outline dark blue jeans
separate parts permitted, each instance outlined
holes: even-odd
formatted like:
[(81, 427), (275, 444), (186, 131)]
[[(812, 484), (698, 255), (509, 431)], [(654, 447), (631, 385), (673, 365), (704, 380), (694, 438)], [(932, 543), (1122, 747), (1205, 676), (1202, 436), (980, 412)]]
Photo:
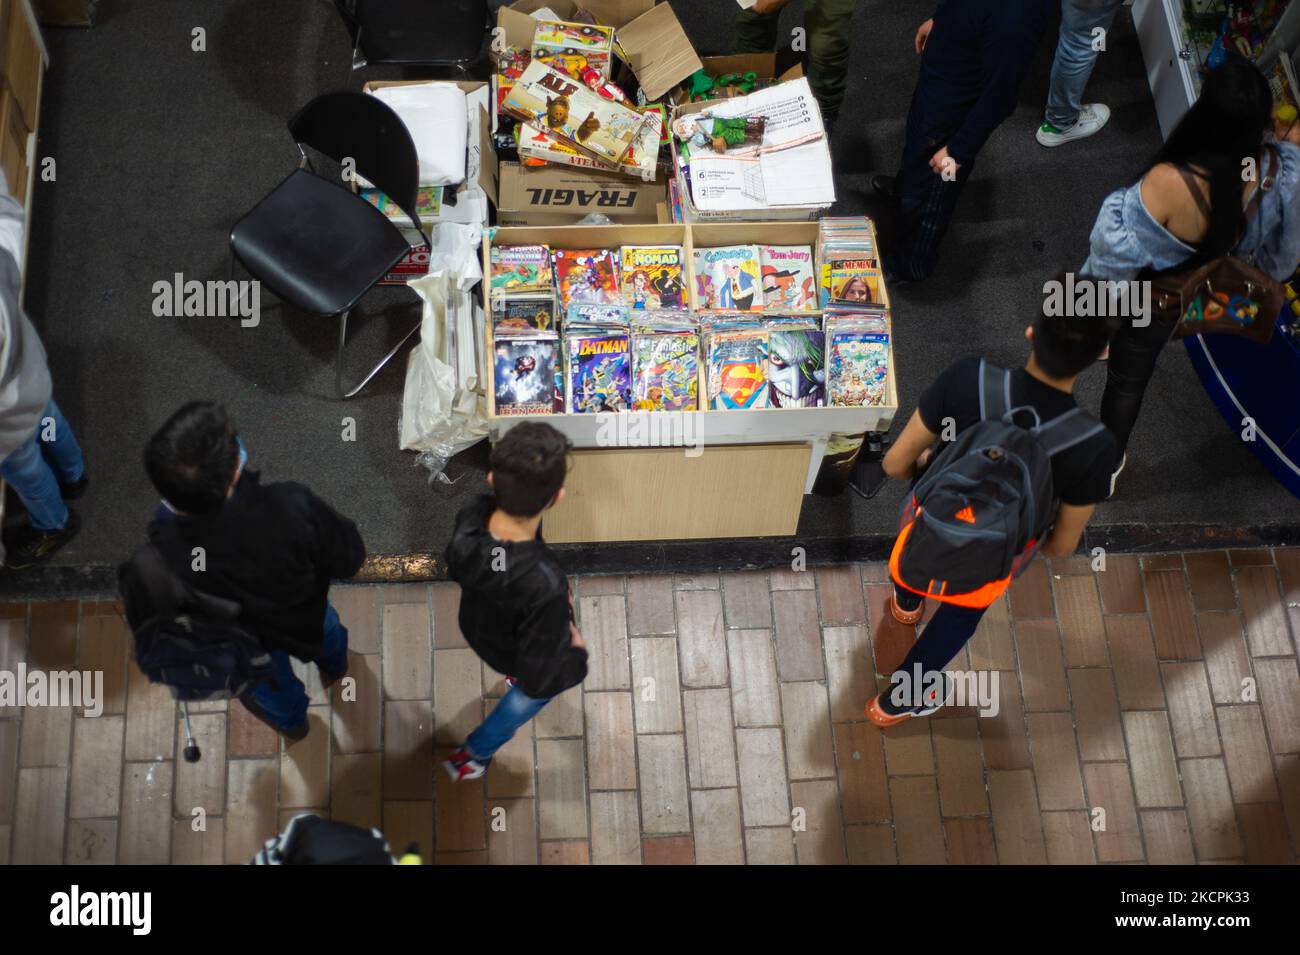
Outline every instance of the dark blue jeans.
[[(987, 608), (968, 608), (942, 602), (895, 673), (906, 673), (909, 679), (916, 672), (914, 668), (919, 664), (924, 675), (943, 670), (974, 634)], [(895, 585), (895, 600), (902, 611), (913, 611), (923, 604), (924, 598)]]
[[(273, 680), (254, 689), (250, 695), (256, 704), (280, 730), (292, 730), (302, 726), (306, 721), (309, 699), (304, 685), (293, 672), (290, 654), (273, 649), (270, 653), (273, 670)], [(324, 637), (320, 654), (310, 662), (315, 663), (323, 673), (339, 673), (347, 667), (348, 632), (331, 603), (327, 603), (323, 632)]]

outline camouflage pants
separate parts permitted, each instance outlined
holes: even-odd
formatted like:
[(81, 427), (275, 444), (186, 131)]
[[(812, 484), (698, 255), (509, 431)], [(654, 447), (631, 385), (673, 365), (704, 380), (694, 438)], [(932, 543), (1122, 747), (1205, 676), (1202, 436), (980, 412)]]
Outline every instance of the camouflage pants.
[[(834, 121), (844, 96), (850, 47), (850, 27), (857, 0), (804, 0), (804, 28), (806, 32), (806, 58), (808, 79), (826, 120)], [(737, 53), (771, 52), (777, 49), (779, 13), (762, 15), (743, 9), (736, 14)]]

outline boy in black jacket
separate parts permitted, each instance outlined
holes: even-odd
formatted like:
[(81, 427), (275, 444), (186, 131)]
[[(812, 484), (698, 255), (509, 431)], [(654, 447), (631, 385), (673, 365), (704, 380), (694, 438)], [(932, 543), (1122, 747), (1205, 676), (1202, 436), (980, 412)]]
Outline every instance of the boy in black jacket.
[(509, 430), (492, 449), (488, 481), (495, 495), (482, 495), (458, 513), (454, 533), (445, 555), (450, 576), (462, 586), (458, 623), (467, 642), (490, 667), (505, 675), (510, 689), (485, 720), (443, 766), (455, 781), (483, 777), (496, 751), (555, 696), (584, 681), (587, 671), (587, 651), (573, 621), (572, 602), (566, 577), (541, 537), (541, 513), (562, 499), (569, 444), (563, 435), (545, 423), (525, 422)]
[[(197, 591), (240, 603), (240, 622), (263, 643), (272, 656), (274, 680), (253, 689), (241, 700), (252, 713), (292, 741), (307, 735), (308, 696), (301, 681), (294, 675), (289, 655), (319, 666), (322, 684), (328, 688), (348, 671), (347, 631), (327, 598), (331, 580), (352, 577), (365, 561), (365, 549), (357, 527), (302, 485), (285, 481), (261, 486), (256, 473), (246, 471), (247, 454), (223, 408), (210, 402), (191, 402), (177, 411), (147, 443), (145, 468), (163, 500), (147, 533), (171, 573)], [(118, 570), (127, 619), (133, 630), (157, 612), (150, 599), (146, 571), (135, 558)]]

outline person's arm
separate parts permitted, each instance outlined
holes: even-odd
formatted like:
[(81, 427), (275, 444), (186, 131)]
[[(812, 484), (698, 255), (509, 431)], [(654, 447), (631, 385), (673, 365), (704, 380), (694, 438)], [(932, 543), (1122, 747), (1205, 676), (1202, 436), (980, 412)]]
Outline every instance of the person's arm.
[(308, 491), (309, 499), (316, 535), (320, 563), (332, 579), (347, 579), (353, 577), (361, 568), (366, 556), (365, 545), (354, 522), (338, 513), (325, 502)]
[(558, 682), (566, 687), (579, 684), (586, 676), (587, 652), (572, 622), (571, 606), (567, 594), (558, 594), (533, 608), (521, 624), (514, 677), (518, 680), (520, 688), (527, 696), (537, 699), (545, 697)]
[(886, 454), (882, 462), (882, 467), (886, 474), (893, 478), (907, 480), (916, 472), (918, 465), (923, 466), (931, 447), (938, 439), (939, 435), (927, 428), (918, 409), (909, 420), (902, 432)]
[(944, 158), (950, 158), (955, 164), (954, 170), (975, 157), (993, 132), (1015, 109), (1020, 86), (1028, 70), (1043, 32), (1044, 20), (1040, 17), (1032, 17), (1008, 31), (995, 26), (986, 29), (980, 40), (984, 65), (983, 90), (978, 99), (968, 111), (964, 122), (946, 145), (935, 154), (937, 165), (942, 167)]
[(759, 15), (766, 15), (778, 13), (789, 4), (790, 0), (757, 0), (752, 8), (752, 12)]
[(17, 198), (13, 197), (3, 169), (0, 169), (0, 254), (8, 254), (12, 256), (17, 267), (21, 267), (22, 252), (24, 239), (24, 208)]
[(1077, 549), (1085, 528), (1095, 509), (1095, 504), (1080, 506), (1062, 503), (1059, 507), (1053, 527), (1040, 551), (1046, 556), (1063, 558), (1073, 555)]

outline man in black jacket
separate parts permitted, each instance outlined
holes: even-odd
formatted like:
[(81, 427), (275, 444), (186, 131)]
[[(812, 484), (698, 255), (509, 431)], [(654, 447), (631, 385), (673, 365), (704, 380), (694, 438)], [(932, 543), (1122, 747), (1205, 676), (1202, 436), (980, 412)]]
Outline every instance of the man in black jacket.
[[(303, 684), (293, 673), (290, 656), (318, 665), (324, 687), (338, 681), (347, 671), (347, 631), (327, 597), (331, 580), (352, 577), (365, 561), (365, 549), (357, 527), (300, 484), (285, 482), (261, 485), (256, 473), (246, 471), (247, 454), (223, 408), (210, 402), (191, 402), (177, 411), (149, 441), (145, 454), (146, 470), (163, 499), (147, 534), (171, 573), (197, 591), (236, 601), (242, 608), (239, 621), (260, 639), (273, 658), (274, 680), (247, 693), (242, 702), (253, 714), (292, 740), (307, 734), (308, 698)], [(133, 560), (119, 572), (127, 620), (134, 630), (155, 613), (142, 571)]]
[(509, 690), (485, 720), (443, 766), (455, 781), (481, 778), (496, 751), (555, 696), (584, 681), (587, 671), (587, 651), (573, 620), (572, 601), (566, 577), (539, 533), (543, 511), (562, 499), (569, 443), (556, 429), (539, 422), (525, 422), (509, 430), (492, 449), (488, 481), (495, 494), (481, 496), (461, 510), (445, 556), (450, 576), (462, 586), (458, 624), (467, 642), (490, 667), (506, 676)]
[(941, 0), (933, 17), (920, 26), (913, 43), (922, 60), (908, 116), (903, 154), (897, 177), (874, 176), (872, 187), (893, 203), (894, 237), (883, 257), (887, 278), (894, 280), (922, 280), (937, 266), (938, 249), (952, 217), (961, 191), (971, 174), (976, 156), (995, 129), (1014, 111), (1020, 87), (1046, 27), (1053, 0)]

